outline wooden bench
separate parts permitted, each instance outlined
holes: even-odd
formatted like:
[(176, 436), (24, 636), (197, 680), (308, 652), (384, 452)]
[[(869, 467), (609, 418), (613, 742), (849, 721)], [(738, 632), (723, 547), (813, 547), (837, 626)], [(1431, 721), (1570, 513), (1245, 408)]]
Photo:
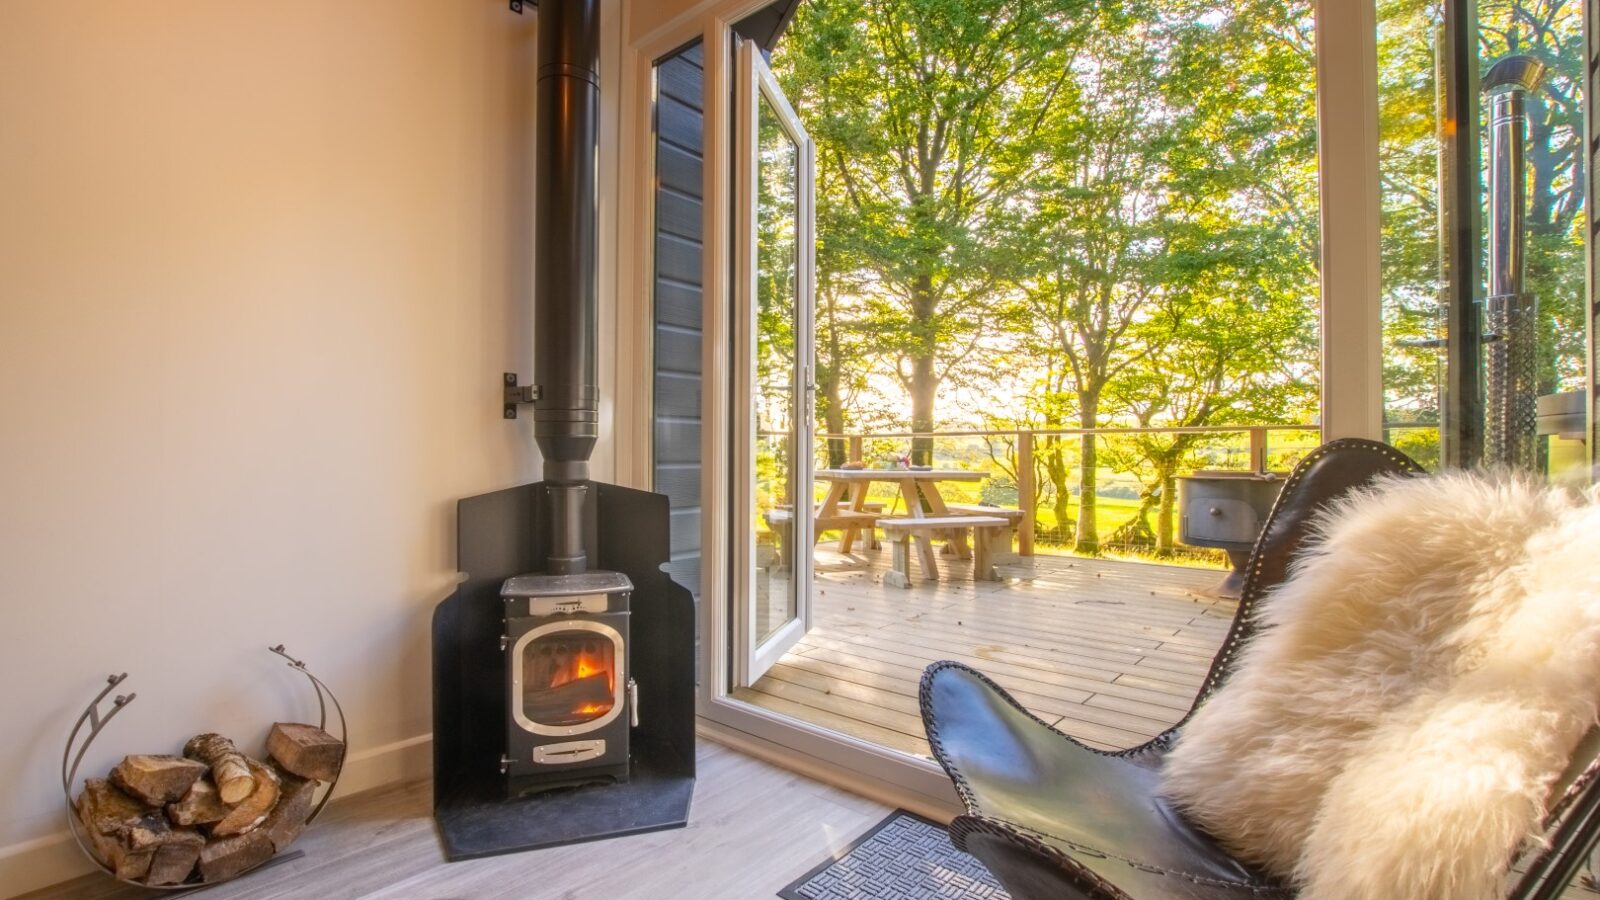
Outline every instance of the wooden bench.
[[(950, 515), (969, 516), (987, 516), (1004, 518), (1009, 521), (1014, 533), (1016, 529), (1020, 525), (1025, 514), (1019, 509), (967, 504), (947, 504), (946, 509)], [(964, 532), (954, 531), (941, 550), (942, 555), (955, 555), (964, 559), (969, 557)]]
[[(813, 508), (814, 521), (813, 544), (817, 542), (824, 531), (832, 529), (844, 529), (848, 535), (853, 537), (855, 531), (864, 529), (867, 533), (871, 549), (878, 549), (879, 545), (874, 527), (884, 507), (883, 502), (871, 501), (863, 504), (861, 512), (840, 506), (834, 516), (820, 517), (820, 508)], [(779, 557), (782, 558), (783, 549), (791, 540), (793, 525), (793, 507), (784, 504), (766, 512), (763, 517), (769, 527), (777, 536)]]
[(996, 561), (1010, 555), (1011, 519), (1001, 516), (956, 515), (958, 516), (880, 518), (876, 523), (892, 546), (892, 567), (885, 577), (885, 584), (908, 589), (912, 583), (910, 573), (911, 541), (916, 540), (920, 565), (926, 580), (937, 580), (938, 575), (931, 541), (936, 532), (951, 531), (964, 534), (965, 529), (972, 528), (974, 536), (974, 579), (981, 581), (999, 580), (995, 568)]
[(1023, 510), (979, 505), (953, 504), (947, 504), (947, 508), (950, 512), (962, 515), (1002, 517), (1006, 519), (1014, 525), (1020, 523), (1024, 515)]

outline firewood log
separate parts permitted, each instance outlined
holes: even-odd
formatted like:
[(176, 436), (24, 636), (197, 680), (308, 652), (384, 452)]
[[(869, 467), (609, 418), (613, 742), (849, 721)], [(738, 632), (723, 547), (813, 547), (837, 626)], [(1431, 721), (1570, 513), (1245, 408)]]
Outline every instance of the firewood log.
[(199, 868), (202, 882), (209, 883), (224, 881), (271, 858), (274, 853), (273, 844), (264, 831), (257, 830), (245, 834), (212, 840), (200, 851)]
[(84, 790), (78, 798), (77, 806), (85, 813), (86, 822), (92, 823), (94, 832), (104, 834), (115, 834), (138, 823), (150, 811), (150, 807), (123, 792), (105, 779), (92, 778), (86, 780)]
[(78, 803), (79, 813), (97, 852), (113, 869), (117, 877), (157, 885), (176, 884), (186, 880), (193, 869), (205, 840), (195, 828), (175, 827), (158, 808), (145, 806), (102, 779), (89, 779)]
[(254, 830), (264, 822), (278, 802), (280, 787), (276, 773), (263, 763), (247, 758), (247, 763), (255, 790), (243, 801), (233, 807), (225, 817), (211, 826), (210, 832), (215, 837), (226, 837), (245, 833)]
[(183, 826), (206, 825), (220, 821), (228, 815), (230, 808), (222, 802), (218, 791), (208, 776), (198, 780), (181, 799), (167, 805), (166, 814), (175, 824)]
[(183, 755), (204, 763), (211, 767), (212, 778), (223, 801), (231, 805), (243, 802), (257, 787), (245, 758), (228, 738), (213, 733), (196, 735), (185, 746)]
[(119, 879), (138, 880), (146, 877), (155, 853), (155, 847), (131, 848), (123, 839), (124, 833), (148, 814), (150, 810), (103, 779), (88, 779), (77, 801), (79, 817), (97, 853)]
[(549, 723), (566, 721), (586, 710), (603, 712), (609, 710), (614, 702), (612, 690), (608, 675), (602, 673), (571, 681), (555, 688), (525, 688), (523, 692), (523, 709), (526, 716), (535, 721)]
[(191, 828), (175, 828), (169, 832), (156, 848), (148, 872), (143, 879), (145, 884), (155, 886), (180, 884), (186, 881), (194, 870), (206, 842), (205, 838), (196, 830)]
[(110, 780), (126, 793), (150, 805), (160, 805), (180, 799), (207, 770), (205, 763), (177, 756), (165, 755), (128, 755), (111, 772)]
[(267, 746), (269, 755), (285, 770), (298, 776), (321, 781), (333, 781), (337, 775), (345, 753), (344, 743), (316, 726), (292, 723), (275, 723), (269, 733)]
[(299, 836), (306, 826), (318, 785), (316, 780), (303, 778), (280, 768), (276, 771), (281, 787), (280, 796), (277, 804), (261, 828), (270, 838), (276, 851), (281, 853)]

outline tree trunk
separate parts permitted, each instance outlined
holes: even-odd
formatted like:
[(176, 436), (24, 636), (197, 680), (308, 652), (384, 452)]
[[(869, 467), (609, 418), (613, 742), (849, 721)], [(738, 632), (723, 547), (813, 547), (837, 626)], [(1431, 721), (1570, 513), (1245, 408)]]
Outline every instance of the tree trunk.
[[(1092, 434), (1083, 434), (1079, 486), (1078, 510), (1075, 551), (1086, 554), (1098, 554), (1100, 547), (1096, 518), (1097, 464), (1097, 447), (1096, 436)], [(1099, 389), (1079, 392), (1079, 413), (1080, 427), (1090, 430), (1098, 426)]]
[(1164, 463), (1158, 468), (1159, 486), (1160, 490), (1156, 533), (1156, 556), (1161, 557), (1169, 557), (1173, 555), (1174, 547), (1174, 516), (1176, 505), (1176, 485), (1175, 466), (1171, 463)]
[(1046, 473), (1052, 487), (1052, 506), (1056, 523), (1056, 538), (1059, 543), (1065, 544), (1071, 536), (1071, 496), (1068, 480), (1069, 470), (1064, 459), (1064, 448), (1060, 437), (1052, 435), (1046, 439), (1045, 465)]
[(928, 435), (934, 430), (935, 414), (935, 396), (938, 385), (935, 370), (936, 339), (934, 317), (936, 305), (931, 276), (923, 275), (916, 278), (913, 289), (912, 306), (913, 351), (910, 389), (912, 404), (911, 430), (917, 437), (913, 438), (910, 457), (913, 465), (932, 465), (933, 439)]
[[(830, 310), (828, 327), (823, 332), (826, 336), (819, 346), (822, 358), (817, 361), (816, 372), (825, 429), (828, 434), (841, 435), (844, 429), (844, 419), (841, 401), (840, 349), (837, 332), (833, 325)], [(848, 451), (846, 439), (841, 436), (827, 439), (828, 467), (838, 468), (848, 461)]]
[[(845, 428), (843, 413), (839, 403), (837, 379), (830, 377), (820, 385), (823, 394), (824, 410), (824, 426), (829, 435), (841, 435)], [(848, 461), (847, 439), (843, 437), (829, 437), (827, 441), (828, 467), (838, 468)]]

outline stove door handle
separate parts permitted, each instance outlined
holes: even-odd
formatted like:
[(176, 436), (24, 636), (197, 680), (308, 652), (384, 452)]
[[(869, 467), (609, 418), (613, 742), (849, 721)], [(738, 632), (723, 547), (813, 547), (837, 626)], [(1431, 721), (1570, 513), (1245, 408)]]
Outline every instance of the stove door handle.
[(638, 727), (640, 722), (639, 717), (638, 692), (636, 681), (631, 676), (627, 681), (628, 701), (630, 709), (630, 713), (631, 727)]

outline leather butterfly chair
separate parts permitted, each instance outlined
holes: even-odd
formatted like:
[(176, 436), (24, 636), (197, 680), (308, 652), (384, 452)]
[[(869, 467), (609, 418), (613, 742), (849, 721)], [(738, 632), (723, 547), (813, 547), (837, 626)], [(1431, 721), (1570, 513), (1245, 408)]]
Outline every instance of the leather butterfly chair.
[[(1119, 752), (1093, 750), (1039, 720), (980, 672), (952, 661), (930, 665), (921, 680), (920, 705), (932, 751), (953, 782), (967, 812), (949, 825), (953, 843), (981, 860), (1016, 900), (1232, 900), (1293, 897), (1293, 890), (1238, 861), (1166, 803), (1159, 793), (1159, 770), (1184, 721), (1142, 746)], [(1236, 617), (1195, 701), (1196, 709), (1231, 675), (1239, 649), (1254, 632), (1260, 598), (1286, 579), (1291, 559), (1311, 535), (1313, 517), (1330, 502), (1380, 476), (1421, 474), (1421, 466), (1393, 448), (1371, 441), (1349, 439), (1330, 442), (1307, 456), (1288, 478), (1256, 544)], [(1550, 848), (1523, 858), (1511, 900), (1546, 900), (1560, 895), (1600, 836), (1600, 757), (1580, 755), (1586, 764), (1552, 808), (1546, 833)]]

